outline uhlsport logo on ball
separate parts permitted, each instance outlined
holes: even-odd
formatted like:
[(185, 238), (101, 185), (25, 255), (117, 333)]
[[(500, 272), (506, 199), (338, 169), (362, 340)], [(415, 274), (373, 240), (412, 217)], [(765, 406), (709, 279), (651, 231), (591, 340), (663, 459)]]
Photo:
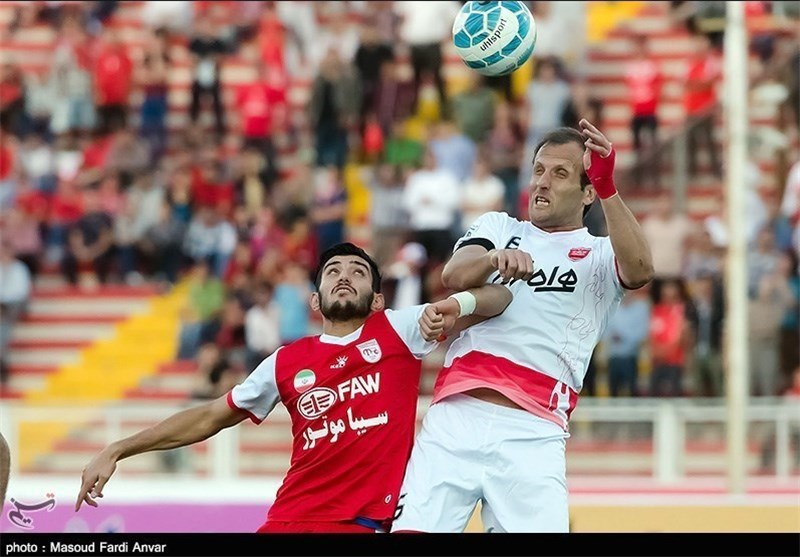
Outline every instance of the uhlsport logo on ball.
[(536, 27), (534, 19), (527, 7), (520, 1), (496, 1), (492, 2), (470, 1), (463, 5), (456, 18), (453, 27), (453, 41), (457, 52), (467, 66), (484, 75), (493, 76), (509, 74), (524, 64), (532, 54), (536, 40)]

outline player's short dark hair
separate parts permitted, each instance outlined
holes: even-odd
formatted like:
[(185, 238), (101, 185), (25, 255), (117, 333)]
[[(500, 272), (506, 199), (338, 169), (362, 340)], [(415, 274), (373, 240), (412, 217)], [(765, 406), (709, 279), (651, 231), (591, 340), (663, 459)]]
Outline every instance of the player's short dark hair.
[[(568, 127), (561, 127), (552, 130), (545, 135), (536, 146), (531, 164), (534, 162), (538, 153), (546, 144), (563, 145), (573, 143), (579, 146), (581, 150), (585, 149), (585, 139), (578, 130)], [(582, 169), (580, 180), (581, 189), (583, 190), (591, 183), (585, 169)]]
[(319, 262), (315, 276), (315, 285), (318, 292), (319, 288), (323, 269), (329, 260), (337, 256), (355, 256), (361, 258), (369, 265), (372, 276), (372, 288), (374, 293), (380, 293), (382, 280), (377, 263), (361, 248), (349, 242), (344, 242), (333, 246), (320, 255)]

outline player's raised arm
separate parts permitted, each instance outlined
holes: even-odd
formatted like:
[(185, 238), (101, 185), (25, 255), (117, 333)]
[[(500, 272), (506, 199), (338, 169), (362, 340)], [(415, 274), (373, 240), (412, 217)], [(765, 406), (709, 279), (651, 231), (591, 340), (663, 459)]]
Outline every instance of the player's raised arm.
[(513, 279), (529, 280), (533, 275), (533, 261), (529, 253), (506, 245), (507, 239), (504, 233), (504, 228), (510, 219), (505, 213), (490, 212), (481, 216), (457, 243), (455, 252), (444, 268), (442, 278), (444, 286), (453, 290), (460, 291), (482, 286), (494, 271), (498, 271), (503, 282), (507, 283)]
[(618, 265), (619, 274), (623, 286), (634, 289), (642, 286), (652, 280), (654, 272), (650, 247), (636, 218), (620, 197), (613, 182), (613, 175), (615, 156), (612, 143), (593, 125), (584, 119), (580, 121), (581, 132), (585, 139), (586, 150), (584, 156), (584, 167), (599, 198), (605, 215), (609, 236)]
[(83, 502), (96, 507), (97, 503), (93, 498), (102, 497), (102, 489), (115, 471), (117, 462), (125, 458), (150, 451), (171, 449), (188, 445), (207, 439), (223, 429), (237, 424), (247, 418), (247, 413), (230, 407), (224, 396), (211, 402), (179, 412), (157, 424), (138, 433), (109, 445), (97, 455), (92, 460), (83, 470), (80, 490), (75, 506), (75, 512), (79, 509)]
[(423, 312), (419, 320), (420, 328), (423, 338), (427, 341), (435, 340), (443, 334), (458, 332), (466, 328), (502, 313), (511, 302), (513, 297), (511, 291), (504, 286), (496, 285), (485, 285), (480, 287), (460, 292), (440, 301), (428, 305)]

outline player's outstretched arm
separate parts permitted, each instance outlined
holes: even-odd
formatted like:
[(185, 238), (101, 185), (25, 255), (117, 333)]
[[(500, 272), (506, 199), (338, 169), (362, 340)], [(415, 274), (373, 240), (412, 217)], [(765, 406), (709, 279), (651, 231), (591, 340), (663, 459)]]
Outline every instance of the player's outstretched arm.
[(9, 482), (10, 468), (10, 449), (4, 437), (0, 432), (0, 508), (5, 500), (7, 487)]
[(611, 142), (591, 123), (584, 119), (580, 121), (581, 133), (586, 139), (585, 143), (584, 166), (594, 188), (601, 201), (613, 250), (619, 267), (620, 278), (625, 286), (631, 288), (638, 288), (652, 280), (654, 272), (650, 247), (634, 215), (620, 197), (613, 182), (613, 175), (615, 154)]
[(112, 443), (97, 455), (92, 460), (83, 470), (81, 485), (74, 511), (78, 511), (83, 502), (96, 507), (97, 503), (93, 498), (102, 497), (102, 489), (115, 471), (117, 462), (125, 458), (150, 451), (171, 449), (188, 445), (207, 439), (225, 428), (238, 424), (247, 417), (245, 413), (228, 406), (225, 396), (211, 402), (179, 412), (155, 425), (129, 437)]
[(446, 334), (459, 332), (466, 328), (502, 313), (510, 303), (513, 297), (511, 291), (504, 286), (496, 285), (485, 285), (480, 287), (457, 293), (443, 300), (428, 305), (419, 320), (422, 336), (427, 341), (435, 340)]

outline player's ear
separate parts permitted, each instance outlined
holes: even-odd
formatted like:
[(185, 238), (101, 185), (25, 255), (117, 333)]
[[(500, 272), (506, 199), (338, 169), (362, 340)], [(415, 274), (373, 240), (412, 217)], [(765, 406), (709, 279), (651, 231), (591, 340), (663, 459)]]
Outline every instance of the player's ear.
[(373, 298), (371, 306), (371, 311), (375, 312), (379, 312), (384, 310), (385, 306), (385, 299), (382, 293), (376, 293)]
[(310, 307), (312, 311), (316, 312), (321, 309), (321, 303), (320, 296), (318, 292), (313, 292), (310, 298)]
[(593, 203), (597, 196), (596, 191), (592, 185), (588, 184), (585, 188), (583, 194), (583, 206), (589, 206)]

